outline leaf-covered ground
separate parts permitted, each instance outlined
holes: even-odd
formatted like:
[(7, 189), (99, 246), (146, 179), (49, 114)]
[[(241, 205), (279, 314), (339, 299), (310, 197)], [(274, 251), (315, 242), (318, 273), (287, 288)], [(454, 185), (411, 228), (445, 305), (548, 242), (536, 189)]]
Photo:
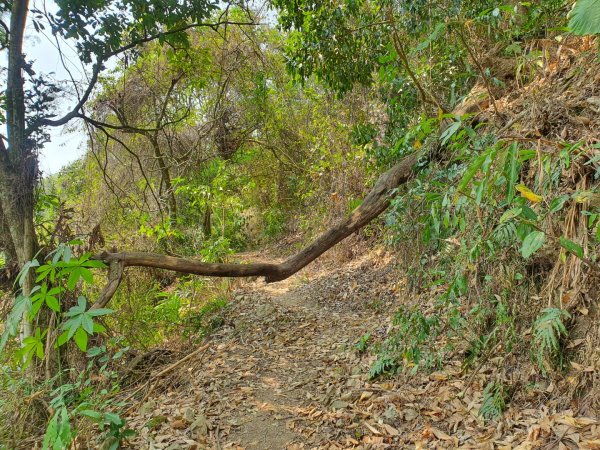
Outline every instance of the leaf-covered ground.
[(217, 332), (190, 358), (165, 371), (165, 366), (155, 369), (154, 377), (137, 393), (130, 409), (129, 425), (139, 433), (131, 443), (134, 448), (163, 449), (327, 449), (371, 448), (558, 449), (600, 449), (600, 423), (597, 419), (575, 415), (568, 405), (552, 401), (552, 383), (547, 388), (547, 400), (511, 405), (499, 421), (486, 423), (478, 415), (486, 370), (485, 366), (474, 376), (452, 362), (442, 372), (369, 381), (368, 371), (374, 357), (368, 353), (360, 354), (354, 344), (368, 331), (376, 340), (385, 334), (391, 311), (402, 302), (398, 275), (389, 256), (374, 251), (344, 265), (318, 264), (281, 283), (266, 285), (261, 281), (243, 284), (233, 295), (234, 300), (226, 315), (225, 325)]

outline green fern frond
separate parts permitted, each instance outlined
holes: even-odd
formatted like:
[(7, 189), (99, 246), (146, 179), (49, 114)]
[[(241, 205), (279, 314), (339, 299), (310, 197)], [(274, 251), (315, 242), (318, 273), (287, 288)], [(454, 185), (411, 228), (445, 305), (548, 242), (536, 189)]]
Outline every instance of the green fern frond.
[(515, 243), (517, 234), (516, 227), (514, 223), (509, 221), (500, 224), (493, 230), (492, 234), (492, 238), (495, 243), (502, 247), (507, 247)]
[(533, 330), (533, 337), (534, 355), (535, 359), (543, 373), (546, 373), (546, 362), (550, 360), (555, 359), (560, 352), (561, 344), (560, 340), (568, 334), (564, 321), (571, 317), (567, 311), (557, 308), (545, 308), (534, 323)]
[(483, 394), (483, 402), (478, 413), (486, 420), (491, 420), (500, 416), (506, 407), (506, 393), (504, 385), (500, 382), (491, 381), (485, 388)]

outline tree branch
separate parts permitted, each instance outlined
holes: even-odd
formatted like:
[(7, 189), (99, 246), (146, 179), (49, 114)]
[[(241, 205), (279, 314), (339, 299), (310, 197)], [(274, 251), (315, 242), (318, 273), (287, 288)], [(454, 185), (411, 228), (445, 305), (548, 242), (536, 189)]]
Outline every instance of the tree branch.
[(240, 277), (263, 276), (267, 282), (274, 282), (286, 279), (306, 266), (341, 241), (366, 225), (385, 211), (396, 194), (398, 186), (410, 180), (414, 174), (414, 166), (419, 160), (419, 152), (405, 158), (389, 170), (380, 176), (375, 185), (366, 197), (361, 205), (354, 210), (352, 214), (319, 236), (314, 242), (280, 264), (265, 263), (231, 264), (207, 263), (196, 260), (149, 253), (134, 252), (102, 253), (93, 257), (109, 264), (111, 268), (109, 272), (109, 282), (98, 303), (98, 308), (107, 304), (116, 289), (122, 268), (134, 266), (160, 268), (190, 274), (221, 277)]
[(205, 27), (215, 29), (225, 24), (242, 26), (245, 25), (258, 25), (254, 22), (240, 22), (224, 20), (213, 23), (194, 23), (171, 30), (144, 37), (98, 57), (97, 62), (94, 64), (91, 78), (87, 88), (79, 101), (71, 111), (59, 119), (50, 119), (46, 118), (39, 121), (41, 125), (50, 126), (59, 126), (64, 125), (73, 119), (78, 117), (79, 112), (88, 100), (98, 80), (99, 75), (104, 67), (104, 63), (111, 58), (134, 48), (138, 46), (158, 39), (167, 36), (183, 32), (195, 28)]

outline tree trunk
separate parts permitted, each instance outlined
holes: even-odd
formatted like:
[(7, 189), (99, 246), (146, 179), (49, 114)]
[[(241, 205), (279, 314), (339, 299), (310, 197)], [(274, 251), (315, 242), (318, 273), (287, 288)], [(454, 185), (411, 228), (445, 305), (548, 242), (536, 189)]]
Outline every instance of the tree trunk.
[(153, 148), (154, 156), (158, 163), (161, 175), (161, 186), (164, 184), (166, 192), (166, 197), (171, 224), (175, 222), (177, 218), (177, 205), (174, 186), (173, 186), (168, 166), (163, 155), (156, 137), (153, 137), (149, 137), (149, 139)]
[[(37, 164), (36, 157), (26, 135), (23, 67), (23, 36), (27, 18), (28, 8), (28, 0), (13, 0), (11, 13), (6, 93), (6, 110), (8, 147), (0, 146), (0, 202), (4, 217), (4, 222), (8, 230), (20, 267), (33, 258), (37, 247), (33, 224), (34, 190), (37, 172)], [(32, 287), (33, 277), (29, 276), (25, 281), (22, 294), (28, 295)], [(31, 325), (24, 319), (21, 337), (25, 338), (31, 334)]]
[(16, 251), (14, 246), (9, 228), (5, 220), (1, 204), (0, 202), (0, 251), (3, 252), (6, 260), (6, 265), (9, 266), (18, 262)]
[(205, 239), (209, 239), (212, 234), (212, 224), (211, 213), (212, 213), (210, 204), (207, 203), (204, 215), (202, 228), (204, 236)]

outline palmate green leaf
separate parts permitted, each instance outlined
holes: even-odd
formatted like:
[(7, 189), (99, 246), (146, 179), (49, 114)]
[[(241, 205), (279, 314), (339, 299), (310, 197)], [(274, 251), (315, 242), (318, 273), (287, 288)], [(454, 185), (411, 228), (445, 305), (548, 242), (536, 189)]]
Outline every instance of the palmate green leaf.
[(83, 278), (83, 280), (89, 284), (92, 284), (93, 282), (93, 276), (92, 272), (88, 269), (83, 267), (82, 266), (79, 270), (81, 278)]
[(527, 235), (523, 241), (521, 249), (521, 253), (524, 258), (528, 258), (534, 253), (542, 247), (545, 241), (545, 233), (538, 231), (533, 231)]
[(45, 300), (48, 307), (52, 310), (56, 312), (60, 312), (60, 307), (59, 302), (57, 298), (53, 296), (47, 296)]
[(85, 313), (81, 315), (82, 320), (81, 325), (84, 330), (89, 334), (93, 334), (93, 328), (94, 324), (92, 319), (90, 315), (86, 313)]
[(81, 314), (85, 312), (87, 302), (84, 296), (79, 296), (78, 299), (78, 304), (70, 308), (68, 312), (64, 315), (67, 317), (73, 317)]
[(38, 275), (36, 278), (36, 283), (48, 278), (48, 275), (51, 274), (54, 269), (55, 268), (51, 265), (41, 265), (36, 271)]
[(70, 291), (74, 290), (80, 277), (81, 273), (80, 268), (76, 267), (69, 270), (69, 277), (67, 283), (67, 287)]
[(29, 261), (24, 265), (19, 274), (17, 279), (18, 283), (19, 286), (22, 287), (25, 280), (31, 268), (37, 267), (40, 265), (38, 261), (34, 259), (35, 260)]
[(600, 0), (578, 0), (570, 14), (570, 18), (569, 27), (574, 34), (579, 35), (589, 35), (600, 34)]
[(100, 308), (98, 309), (91, 309), (87, 312), (91, 317), (95, 317), (110, 314), (114, 312), (114, 310), (107, 308)]
[(28, 316), (29, 320), (33, 320), (38, 314), (41, 308), (44, 303), (43, 299), (39, 299), (35, 301), (32, 301), (32, 303)]
[(57, 346), (59, 346), (59, 347), (63, 345), (70, 339), (69, 335), (69, 331), (64, 331), (57, 339)]
[(62, 325), (62, 329), (66, 331), (67, 333), (67, 340), (70, 340), (79, 328), (81, 327), (82, 323), (82, 315), (79, 315), (73, 318), (72, 318), (67, 321)]
[(109, 267), (103, 262), (98, 260), (88, 260), (80, 264), (84, 267), (97, 268), (105, 268)]

